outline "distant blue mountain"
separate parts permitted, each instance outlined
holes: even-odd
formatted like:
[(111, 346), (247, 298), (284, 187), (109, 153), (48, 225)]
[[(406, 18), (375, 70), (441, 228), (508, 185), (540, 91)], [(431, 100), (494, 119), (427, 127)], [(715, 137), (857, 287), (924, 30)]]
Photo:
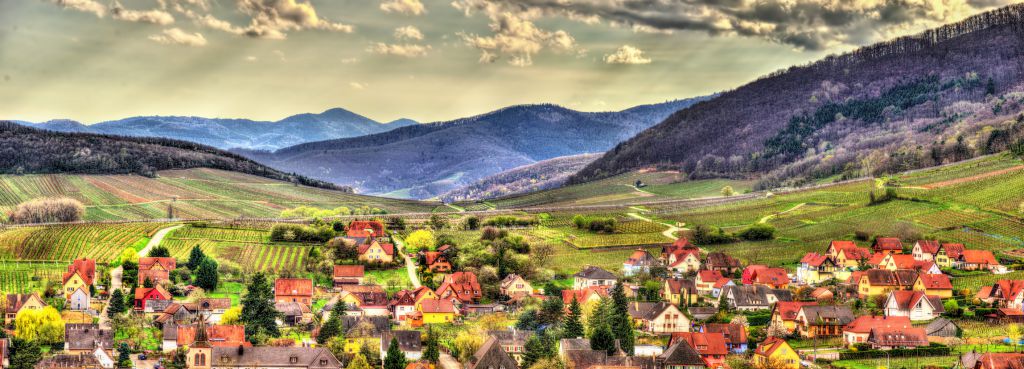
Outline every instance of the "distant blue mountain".
[(87, 125), (71, 120), (55, 120), (39, 123), (17, 121), (17, 123), (41, 129), (64, 132), (80, 132), (142, 137), (159, 137), (186, 140), (224, 149), (239, 148), (261, 150), (273, 150), (308, 142), (361, 136), (385, 132), (393, 129), (417, 124), (414, 120), (402, 119), (387, 123), (381, 123), (341, 108), (334, 108), (318, 114), (307, 113), (291, 116), (276, 122), (233, 119), (175, 116), (141, 116)]

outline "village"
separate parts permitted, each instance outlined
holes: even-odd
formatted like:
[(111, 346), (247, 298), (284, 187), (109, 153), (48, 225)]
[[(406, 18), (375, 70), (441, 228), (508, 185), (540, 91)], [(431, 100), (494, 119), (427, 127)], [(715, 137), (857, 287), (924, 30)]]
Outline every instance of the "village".
[[(1024, 280), (998, 279), (1009, 270), (990, 251), (971, 249), (966, 245), (923, 239), (908, 245), (897, 238), (879, 237), (867, 242), (835, 240), (796, 261), (795, 270), (744, 263), (724, 252), (707, 252), (684, 237), (660, 246), (660, 254), (640, 247), (622, 262), (622, 270), (607, 270), (581, 261), (568, 289), (542, 280), (529, 280), (497, 264), (498, 286), (483, 285), (475, 272), (459, 269), (459, 245), (445, 244), (418, 250), (408, 249), (383, 221), (367, 220), (349, 222), (335, 242), (352, 246), (351, 259), (332, 266), (329, 282), (295, 276), (247, 275), (241, 295), (205, 294), (219, 283), (216, 261), (196, 246), (187, 260), (174, 259), (158, 246), (113, 268), (99, 268), (95, 260), (80, 257), (69, 264), (56, 289), (44, 293), (6, 294), (0, 354), (3, 368), (161, 368), (536, 369), (712, 369), (829, 367), (833, 361), (868, 358), (913, 360), (920, 357), (957, 356), (957, 367), (968, 369), (1019, 369), (1024, 353), (1017, 353), (1024, 321)], [(366, 272), (382, 268), (408, 274), (414, 288), (395, 290), (368, 280)], [(952, 280), (965, 271), (991, 273), (994, 282), (976, 291), (954, 289)], [(965, 323), (992, 327), (998, 334), (986, 338), (965, 336), (960, 325)], [(480, 237), (501, 242), (503, 231), (485, 226)], [(440, 284), (420, 277), (439, 276)]]

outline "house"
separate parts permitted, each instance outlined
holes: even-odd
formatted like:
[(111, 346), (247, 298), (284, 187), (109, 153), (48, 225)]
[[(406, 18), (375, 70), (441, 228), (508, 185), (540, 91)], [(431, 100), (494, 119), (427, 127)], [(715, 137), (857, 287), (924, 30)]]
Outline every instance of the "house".
[(685, 340), (678, 340), (655, 359), (656, 366), (661, 369), (698, 369), (709, 368), (701, 354)]
[(838, 305), (807, 305), (801, 307), (797, 314), (796, 321), (797, 332), (804, 338), (831, 337), (837, 337), (842, 335), (844, 327), (855, 319), (853, 312), (848, 306)]
[(134, 306), (135, 310), (151, 313), (155, 312), (151, 306), (147, 308), (147, 304), (152, 300), (171, 300), (172, 297), (170, 293), (160, 285), (156, 285), (156, 287), (148, 288), (143, 287), (135, 289)]
[(231, 298), (201, 298), (195, 303), (197, 306), (197, 311), (207, 317), (207, 321), (214, 324), (219, 323), (224, 313), (231, 308)]
[(685, 247), (672, 250), (666, 257), (666, 261), (667, 269), (677, 274), (686, 274), (696, 272), (701, 269), (702, 263), (700, 257), (700, 251), (698, 248), (691, 246)]
[(940, 317), (929, 323), (925, 328), (928, 337), (938, 337), (947, 338), (958, 337), (961, 332), (960, 328), (953, 322), (945, 318)]
[(754, 353), (753, 360), (754, 365), (760, 367), (769, 367), (773, 368), (800, 369), (800, 360), (799, 356), (789, 345), (786, 341), (781, 338), (775, 337), (769, 337), (759, 344)]
[(101, 362), (93, 355), (88, 353), (82, 353), (80, 354), (59, 354), (49, 357), (43, 359), (33, 367), (36, 369), (100, 369), (105, 368)]
[(985, 250), (967, 250), (965, 249), (959, 257), (954, 261), (954, 267), (965, 270), (985, 270), (994, 271), (1002, 269), (1000, 264), (991, 251)]
[(277, 368), (302, 369), (343, 369), (342, 363), (325, 347), (288, 347), (270, 346), (248, 347), (241, 349), (234, 347), (215, 347), (197, 342), (197, 344), (189, 347), (187, 354), (187, 367), (191, 369), (208, 369), (217, 368), (221, 369), (240, 368), (252, 369)]
[(151, 281), (153, 285), (160, 284), (169, 281), (169, 273), (176, 269), (176, 260), (172, 257), (140, 257), (138, 263), (138, 281), (141, 286), (146, 279)]
[(384, 334), (382, 338), (380, 350), (382, 359), (386, 358), (390, 343), (393, 339), (397, 341), (399, 349), (407, 360), (411, 361), (420, 360), (423, 352), (421, 332), (412, 330), (394, 330)]
[(830, 289), (823, 287), (817, 287), (810, 293), (810, 297), (820, 302), (825, 301), (831, 301), (834, 297), (834, 293)]
[(779, 268), (768, 268), (762, 270), (756, 271), (753, 276), (753, 285), (759, 285), (766, 286), (771, 288), (780, 289), (786, 288), (790, 284), (790, 279), (785, 269)]
[(915, 260), (922, 261), (936, 261), (936, 257), (942, 248), (942, 244), (936, 240), (918, 240), (912, 248), (911, 254)]
[(902, 348), (915, 348), (929, 345), (925, 329), (921, 328), (887, 328), (883, 327), (872, 329), (869, 335), (867, 341), (872, 348), (886, 350)]
[(871, 331), (875, 329), (908, 329), (912, 328), (911, 320), (907, 317), (895, 316), (872, 316), (867, 315), (858, 317), (844, 328), (843, 333), (844, 342), (848, 345), (867, 342)]
[(434, 273), (449, 273), (452, 269), (452, 265), (445, 253), (438, 251), (424, 251), (422, 254), (422, 260), (427, 269)]
[(992, 313), (986, 315), (986, 321), (992, 324), (1024, 323), (1024, 314), (1021, 310), (1008, 308), (998, 308)]
[(454, 303), (463, 304), (474, 303), (478, 301), (482, 298), (482, 290), (475, 274), (471, 272), (462, 272), (461, 271), (447, 275), (436, 291), (437, 296), (443, 299), (449, 299)]
[(726, 367), (725, 358), (729, 353), (724, 335), (720, 333), (694, 332), (684, 332), (682, 333), (673, 333), (670, 342), (670, 346), (679, 341), (685, 341), (688, 345), (696, 350), (704, 360), (709, 368), (721, 368)]
[(643, 273), (649, 273), (651, 267), (661, 265), (657, 258), (656, 258), (647, 251), (643, 249), (636, 249), (623, 264), (623, 273), (627, 277)]
[(357, 249), (358, 256), (358, 260), (370, 263), (389, 264), (394, 261), (395, 249), (393, 244), (389, 243), (381, 243), (377, 240), (368, 240), (368, 241), (359, 245)]
[(939, 251), (940, 255), (945, 253), (945, 257), (936, 256), (936, 263), (942, 268), (950, 268), (954, 267), (966, 248), (963, 244), (957, 243), (944, 243), (941, 250)]
[(69, 310), (74, 311), (86, 311), (90, 309), (91, 297), (88, 291), (85, 287), (80, 287), (75, 291), (74, 291), (68, 299), (68, 304)]
[(275, 309), (281, 314), (277, 324), (281, 325), (294, 326), (307, 324), (313, 322), (313, 313), (309, 306), (296, 302), (275, 302)]
[(617, 278), (614, 274), (596, 266), (587, 266), (581, 271), (575, 274), (574, 275), (574, 282), (573, 289), (579, 290), (594, 286), (611, 286), (615, 284), (617, 280)]
[(797, 328), (797, 317), (801, 308), (805, 306), (815, 305), (818, 303), (812, 302), (788, 301), (783, 301), (773, 304), (771, 316), (771, 326), (782, 328), (787, 335), (795, 333)]
[(691, 306), (686, 309), (689, 315), (693, 320), (702, 321), (706, 321), (716, 316), (719, 311), (718, 307), (710, 306)]
[(859, 247), (853, 241), (837, 240), (832, 240), (826, 250), (826, 255), (834, 258), (838, 266), (850, 269), (858, 269), (861, 263), (870, 258), (871, 253), (868, 249)]
[(724, 303), (737, 310), (748, 311), (765, 310), (770, 308), (772, 304), (782, 301), (793, 301), (792, 292), (788, 290), (778, 289), (774, 289), (761, 285), (741, 285), (739, 286), (728, 286), (723, 290), (719, 304)]
[(81, 259), (75, 259), (64, 274), (62, 280), (63, 290), (65, 298), (69, 298), (76, 290), (83, 287), (88, 291), (95, 281), (96, 273), (96, 265), (95, 260), (83, 258)]
[(37, 293), (25, 294), (16, 294), (12, 293), (6, 295), (6, 306), (4, 320), (4, 324), (7, 325), (14, 321), (18, 313), (19, 312), (24, 309), (31, 310), (40, 310), (47, 306), (47, 305)]
[(373, 349), (378, 349), (382, 344), (382, 338), (390, 331), (391, 325), (388, 317), (374, 316), (376, 317), (355, 317), (347, 316), (342, 319), (342, 329), (344, 333), (344, 342), (343, 349), (346, 354), (354, 354), (359, 352), (365, 347)]
[(509, 354), (505, 352), (497, 339), (493, 337), (489, 337), (484, 343), (469, 359), (465, 369), (518, 369), (518, 363)]
[(195, 318), (197, 312), (195, 308), (189, 306), (193, 304), (183, 303), (176, 303), (172, 301), (168, 301), (171, 302), (153, 319), (157, 326), (162, 327), (172, 324), (184, 324), (192, 322)]
[(898, 316), (909, 317), (911, 321), (922, 321), (934, 319), (940, 316), (945, 312), (941, 299), (936, 296), (927, 296), (924, 292), (918, 291), (892, 291), (888, 296), (885, 305), (884, 312), (886, 316)]
[(997, 302), (999, 306), (1021, 310), (1024, 306), (1024, 280), (999, 280), (990, 287), (982, 289), (978, 294), (979, 299), (990, 303)]
[(741, 275), (742, 284), (747, 285), (753, 284), (754, 275), (758, 272), (770, 268), (765, 265), (755, 264), (752, 265), (748, 265), (743, 271)]
[(533, 292), (532, 285), (522, 277), (516, 274), (508, 274), (500, 283), (500, 293), (505, 296), (507, 296), (515, 300), (531, 295)]
[(558, 357), (562, 360), (568, 363), (568, 357), (570, 352), (591, 350), (589, 338), (572, 338), (570, 339), (561, 339), (558, 343)]
[(734, 286), (737, 284), (732, 280), (727, 278), (723, 278), (714, 283), (711, 290), (711, 297), (715, 299), (719, 298), (722, 292), (726, 286)]
[(1024, 354), (1020, 353), (986, 353), (977, 358), (975, 366), (967, 367), (964, 369), (1019, 369), (1024, 368)]
[(346, 231), (346, 236), (352, 238), (366, 239), (368, 238), (373, 239), (380, 238), (385, 236), (385, 229), (383, 223), (379, 221), (361, 221), (357, 220), (350, 223)]
[[(237, 348), (241, 346), (247, 348), (253, 346), (245, 338), (245, 328), (241, 325), (209, 325), (202, 324), (205, 330), (206, 336), (209, 344), (214, 347), (224, 347)], [(197, 339), (198, 325), (185, 325), (169, 324), (163, 328), (163, 332), (162, 352), (172, 352), (180, 347), (187, 347), (195, 344)]]
[[(379, 285), (350, 285), (343, 285), (339, 294), (339, 300), (345, 303), (353, 311), (358, 311), (361, 309), (371, 309), (375, 307), (379, 308), (388, 306), (390, 302), (387, 298), (387, 292)], [(429, 293), (433, 296), (433, 290)]]
[(628, 313), (637, 324), (640, 330), (657, 334), (662, 333), (690, 332), (690, 320), (675, 305), (665, 302), (631, 302), (628, 307)]
[[(414, 317), (418, 318), (419, 324), (429, 324), (450, 323), (454, 321), (458, 313), (451, 301), (443, 298), (437, 299), (428, 299), (420, 302), (418, 314), (415, 314)], [(413, 325), (416, 326), (416, 321)]]
[(416, 312), (416, 303), (412, 291), (406, 290), (401, 290), (396, 293), (394, 298), (390, 301), (388, 306), (394, 320), (400, 323), (404, 321)]
[(293, 302), (302, 304), (311, 307), (313, 295), (313, 283), (311, 279), (301, 278), (278, 278), (275, 282), (274, 290), (276, 303), (282, 303)]
[(525, 330), (527, 331), (513, 329), (507, 330), (493, 330), (488, 332), (488, 336), (497, 340), (503, 351), (509, 354), (518, 364), (522, 364), (522, 359), (525, 352), (525, 344), (528, 339), (535, 335), (533, 331)]
[(709, 333), (719, 333), (723, 335), (728, 349), (731, 353), (737, 354), (741, 354), (746, 352), (748, 348), (748, 342), (746, 329), (745, 325), (733, 323), (706, 323), (700, 326), (699, 331)]
[(363, 265), (335, 265), (333, 269), (333, 284), (336, 289), (344, 285), (354, 284), (359, 285), (364, 283), (365, 279), (365, 270)]
[(923, 292), (929, 296), (934, 296), (942, 298), (952, 298), (953, 287), (949, 276), (942, 274), (926, 274), (922, 273), (918, 277), (913, 286), (913, 291), (918, 291)]
[(663, 283), (664, 284), (662, 294), (663, 300), (682, 306), (689, 304), (696, 304), (698, 300), (696, 285), (693, 280), (678, 278), (666, 278)]
[(835, 274), (841, 269), (832, 257), (812, 252), (804, 255), (800, 261), (800, 265), (797, 269), (796, 276), (797, 281), (807, 284), (818, 284), (836, 278)]
[(80, 324), (74, 323), (65, 325), (65, 337), (64, 350), (71, 354), (93, 354), (96, 349), (100, 349), (113, 352), (114, 346), (114, 334), (112, 330), (100, 329), (99, 324)]
[(877, 237), (872, 246), (872, 251), (876, 253), (889, 254), (903, 254), (903, 246), (901, 241), (899, 238), (885, 237)]
[(911, 270), (898, 270), (894, 271), (875, 269), (871, 269), (859, 273), (858, 290), (858, 295), (862, 297), (885, 295), (894, 290), (907, 290), (912, 289), (918, 277), (918, 272)]
[(721, 272), (709, 270), (702, 270), (697, 273), (695, 281), (696, 288), (698, 293), (704, 295), (709, 295), (717, 282), (722, 279), (725, 279)]
[(741, 269), (742, 266), (739, 260), (722, 252), (712, 252), (707, 255), (704, 265), (704, 269), (720, 271), (724, 275), (732, 275)]

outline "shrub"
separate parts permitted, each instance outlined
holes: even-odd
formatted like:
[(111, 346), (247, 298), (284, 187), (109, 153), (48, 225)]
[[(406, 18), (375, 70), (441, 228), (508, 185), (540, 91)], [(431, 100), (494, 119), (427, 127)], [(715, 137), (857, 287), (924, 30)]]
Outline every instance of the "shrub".
[(34, 223), (65, 222), (80, 221), (84, 215), (85, 211), (84, 205), (80, 202), (74, 199), (68, 198), (49, 198), (32, 200), (19, 204), (9, 216), (10, 222), (19, 224)]
[(588, 231), (595, 232), (614, 233), (617, 220), (613, 217), (595, 217), (591, 216), (575, 215), (573, 218), (573, 224), (579, 229), (590, 230)]
[(495, 217), (489, 218), (483, 222), (483, 226), (506, 227), (525, 227), (539, 224), (538, 220), (534, 218), (523, 218), (512, 216), (497, 216)]
[(758, 241), (774, 239), (776, 230), (773, 226), (766, 224), (762, 224), (754, 224), (740, 232), (738, 235), (742, 239), (750, 241)]
[(721, 229), (713, 226), (703, 225), (698, 225), (694, 228), (693, 235), (693, 239), (695, 243), (704, 245), (721, 244), (735, 242), (736, 238), (732, 235), (725, 232)]
[(295, 224), (275, 224), (271, 230), (271, 241), (306, 242), (326, 242), (333, 238), (336, 234), (332, 227), (327, 225), (311, 226), (307, 226)]

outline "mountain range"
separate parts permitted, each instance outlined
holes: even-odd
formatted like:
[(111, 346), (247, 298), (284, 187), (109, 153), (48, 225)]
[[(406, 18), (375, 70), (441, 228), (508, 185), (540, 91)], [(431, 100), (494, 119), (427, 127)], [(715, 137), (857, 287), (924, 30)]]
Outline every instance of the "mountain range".
[(139, 116), (87, 125), (71, 120), (54, 120), (38, 123), (15, 121), (19, 123), (42, 129), (64, 132), (74, 132), (108, 134), (139, 137), (158, 137), (185, 140), (223, 149), (238, 148), (272, 150), (313, 141), (361, 136), (383, 132), (393, 129), (417, 124), (414, 120), (404, 119), (382, 123), (341, 108), (333, 108), (318, 114), (311, 113), (294, 115), (275, 122), (240, 119), (209, 118), (189, 116)]
[(397, 197), (430, 198), (503, 171), (557, 157), (605, 151), (616, 144), (661, 121), (674, 112), (710, 98), (710, 96), (639, 106), (616, 112), (582, 112), (550, 104), (513, 106), (476, 116), (450, 121), (409, 126), (367, 136), (306, 143), (274, 151), (233, 150), (238, 153), (273, 167), (327, 181), (351, 185), (361, 192)]
[(952, 162), (1005, 149), (1011, 145), (1024, 143), (1024, 20), (1024, 4), (1016, 4), (970, 17), (960, 22), (829, 57), (813, 63), (784, 69), (671, 115), (667, 120), (617, 145), (571, 178), (567, 183), (579, 183), (639, 169), (653, 167), (682, 170), (692, 178), (719, 177), (746, 177), (759, 179), (758, 188), (798, 185), (823, 179), (878, 175)]

